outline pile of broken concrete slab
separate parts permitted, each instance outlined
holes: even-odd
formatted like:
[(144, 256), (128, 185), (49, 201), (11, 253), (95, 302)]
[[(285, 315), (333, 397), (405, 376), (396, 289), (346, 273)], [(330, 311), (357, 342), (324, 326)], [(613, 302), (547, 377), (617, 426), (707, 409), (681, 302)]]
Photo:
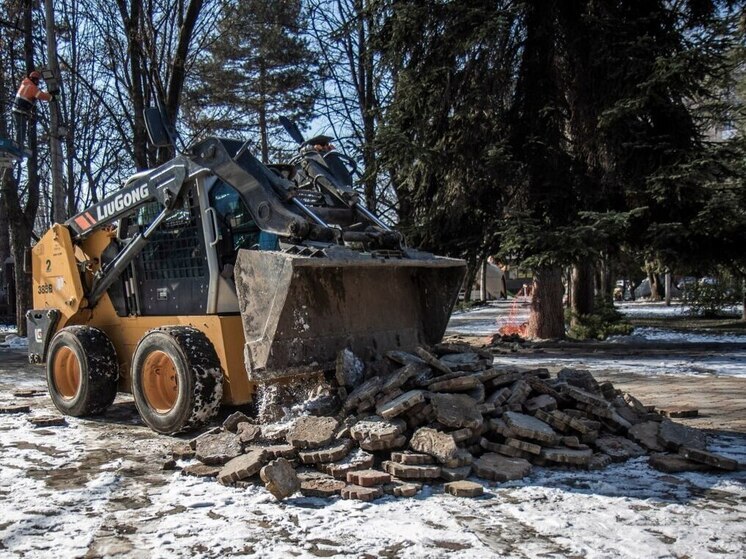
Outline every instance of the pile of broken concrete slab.
[(601, 469), (613, 463), (648, 454), (651, 466), (667, 472), (691, 470), (735, 470), (741, 466), (735, 461), (708, 451), (705, 433), (671, 421), (631, 396), (618, 390), (609, 382), (598, 383), (588, 371), (567, 368), (552, 376), (546, 369), (523, 370), (495, 365), (491, 351), (458, 344), (442, 344), (410, 353), (394, 351), (366, 364), (347, 350), (340, 352), (331, 397), (337, 403), (334, 415), (304, 415), (265, 425), (237, 411), (220, 426), (174, 448), (165, 468), (182, 467), (182, 474), (213, 477), (224, 485), (245, 486), (262, 482), (278, 500), (299, 492), (306, 496), (333, 497), (372, 500), (388, 494), (400, 497), (414, 496), (424, 484), (445, 484), (444, 491), (457, 496), (480, 496), (484, 485), (466, 478), (503, 482), (527, 477), (533, 466)]

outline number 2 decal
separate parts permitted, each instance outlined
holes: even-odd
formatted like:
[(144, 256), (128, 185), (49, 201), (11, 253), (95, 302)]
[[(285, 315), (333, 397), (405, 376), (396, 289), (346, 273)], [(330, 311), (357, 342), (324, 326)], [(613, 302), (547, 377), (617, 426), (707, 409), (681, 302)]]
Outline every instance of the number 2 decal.
[(45, 262), (45, 272), (51, 272), (51, 260), (49, 259), (48, 258)]

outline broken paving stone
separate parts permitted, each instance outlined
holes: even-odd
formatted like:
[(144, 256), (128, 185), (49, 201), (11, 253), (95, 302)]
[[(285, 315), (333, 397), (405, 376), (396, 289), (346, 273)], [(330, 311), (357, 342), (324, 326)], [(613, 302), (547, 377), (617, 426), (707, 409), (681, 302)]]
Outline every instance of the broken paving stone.
[(242, 422), (238, 424), (235, 432), (238, 436), (240, 442), (245, 445), (259, 439), (262, 434), (262, 430), (260, 426), (246, 422)]
[(257, 474), (268, 459), (266, 451), (262, 449), (252, 449), (246, 454), (234, 458), (224, 465), (218, 474), (218, 480), (221, 484), (226, 485), (245, 479), (249, 478)]
[(350, 451), (353, 445), (351, 439), (338, 439), (337, 441), (326, 447), (315, 449), (311, 449), (304, 451), (298, 451), (298, 457), (302, 464), (313, 464), (338, 461), (344, 458)]
[(483, 424), (483, 418), (481, 414), (478, 410), (476, 401), (470, 397), (464, 394), (433, 394), (430, 401), (433, 407), (436, 420), (443, 425), (453, 428), (462, 428), (477, 429)]
[(460, 370), (468, 370), (464, 367), (470, 367), (479, 366), (482, 359), (477, 353), (471, 352), (465, 352), (463, 353), (457, 353), (445, 354), (440, 357), (440, 361), (448, 368), (453, 371)]
[(707, 451), (695, 448), (681, 447), (678, 451), (680, 455), (686, 459), (724, 470), (735, 471), (739, 469), (739, 463), (735, 460)]
[(491, 480), (501, 482), (520, 479), (529, 474), (531, 470), (531, 465), (527, 460), (520, 458), (512, 458), (493, 453), (486, 453), (475, 461), (472, 467), (475, 474), (480, 477)]
[(290, 425), (286, 423), (269, 423), (261, 426), (261, 440), (270, 443), (284, 443), (289, 429)]
[(28, 421), (35, 427), (44, 427), (65, 426), (68, 424), (65, 418), (61, 416), (37, 416), (28, 418)]
[(648, 464), (655, 469), (667, 473), (675, 473), (691, 471), (711, 471), (713, 467), (702, 463), (689, 460), (677, 454), (652, 454), (648, 460)]
[(590, 463), (593, 453), (591, 449), (582, 450), (563, 448), (542, 448), (540, 455), (544, 460), (556, 463), (578, 465), (586, 465)]
[(433, 457), (427, 454), (421, 453), (416, 453), (408, 451), (397, 451), (391, 453), (391, 460), (394, 462), (407, 465), (423, 465), (432, 464), (434, 461)]
[(444, 488), (447, 493), (459, 497), (477, 497), (483, 495), (484, 492), (484, 488), (481, 484), (469, 481), (454, 481), (452, 482), (446, 483)]
[(613, 384), (609, 381), (605, 381), (600, 383), (598, 388), (606, 400), (612, 400), (618, 394)]
[(454, 439), (450, 434), (441, 432), (430, 428), (424, 427), (419, 429), (415, 432), (410, 440), (410, 446), (413, 450), (431, 455), (442, 464), (457, 457), (459, 450)]
[(584, 447), (580, 442), (577, 436), (563, 436), (561, 439), (562, 444), (569, 448), (573, 448), (576, 449)]
[(394, 350), (386, 352), (385, 356), (392, 361), (393, 361), (402, 365), (407, 365), (415, 363), (418, 364), (426, 364), (424, 360), (417, 356), (407, 352)]
[(48, 391), (41, 389), (22, 389), (18, 390), (12, 391), (12, 396), (20, 398), (33, 398), (44, 395)]
[(354, 499), (364, 501), (372, 501), (382, 496), (383, 492), (380, 487), (364, 487), (356, 485), (348, 485), (340, 491), (342, 499)]
[(317, 466), (321, 471), (332, 476), (337, 479), (346, 480), (347, 473), (351, 471), (372, 468), (374, 461), (374, 456), (360, 449), (354, 449), (345, 459), (335, 463), (324, 463)]
[(388, 473), (372, 469), (366, 469), (364, 470), (357, 470), (348, 472), (346, 480), (348, 483), (366, 487), (378, 486), (391, 481), (391, 475)]
[(365, 365), (361, 359), (348, 349), (345, 349), (337, 353), (336, 368), (335, 374), (338, 385), (345, 387), (353, 387), (358, 386), (363, 382)]
[(571, 385), (567, 385), (563, 389), (564, 394), (577, 402), (582, 403), (595, 408), (602, 408), (600, 409), (608, 408), (609, 404), (604, 398), (582, 389)]
[(332, 417), (305, 416), (297, 419), (293, 425), (288, 431), (286, 437), (287, 442), (297, 448), (303, 449), (316, 448), (322, 447), (329, 444), (334, 438), (335, 433), (339, 425), (338, 421)]
[(239, 424), (244, 423), (250, 424), (254, 422), (250, 418), (240, 411), (236, 411), (225, 419), (223, 423), (223, 428), (227, 431), (235, 433)]
[(507, 407), (516, 407), (522, 404), (531, 392), (531, 389), (528, 383), (524, 380), (520, 379), (511, 386), (511, 394), (506, 403)]
[(634, 425), (628, 430), (627, 436), (648, 450), (655, 452), (664, 452), (666, 449), (659, 443), (658, 435), (660, 427), (660, 423), (652, 421), (645, 422)]
[(234, 458), (241, 455), (243, 451), (242, 445), (237, 435), (228, 432), (219, 433), (201, 436), (197, 439), (195, 457), (204, 464), (213, 465), (222, 465)]
[(477, 410), (480, 414), (487, 415), (492, 415), (497, 413), (498, 409), (494, 404), (488, 403), (482, 403), (477, 406)]
[(407, 438), (403, 435), (402, 435), (392, 440), (382, 439), (377, 439), (373, 440), (369, 439), (365, 439), (359, 442), (359, 446), (364, 450), (373, 452), (401, 448), (406, 446)]
[(300, 489), (300, 481), (293, 467), (289, 461), (283, 458), (278, 458), (260, 469), (260, 477), (264, 483), (267, 490), (278, 500), (282, 500), (292, 495)]
[(391, 475), (401, 479), (412, 480), (410, 479), (421, 480), (426, 480), (438, 478), (441, 474), (441, 467), (434, 465), (410, 465), (402, 464), (390, 461), (383, 461), (381, 467)]
[(597, 438), (594, 444), (598, 450), (610, 456), (614, 462), (622, 462), (629, 459), (645, 455), (646, 453), (644, 449), (636, 443), (626, 438), (613, 435), (604, 435)]
[(668, 420), (663, 420), (660, 424), (658, 435), (659, 442), (666, 448), (673, 451), (678, 451), (679, 448), (683, 446), (705, 450), (707, 445), (707, 437), (703, 432)]
[(315, 478), (301, 481), (300, 488), (301, 493), (307, 497), (321, 497), (326, 498), (339, 495), (342, 489), (348, 485), (345, 481), (335, 479), (332, 477), (326, 477), (322, 478)]
[[(451, 432), (451, 435), (457, 443), (462, 442), (474, 436), (475, 432), (474, 430), (467, 428), (463, 428), (458, 430)], [(486, 423), (482, 423), (482, 428), (486, 427)]]
[(343, 406), (344, 410), (348, 411), (361, 405), (368, 402), (372, 402), (378, 392), (381, 388), (383, 381), (381, 377), (376, 376), (369, 379), (354, 389), (349, 395)]
[(175, 445), (171, 450), (172, 457), (176, 460), (185, 459), (191, 459), (195, 457), (195, 451), (188, 442)]
[(376, 409), (376, 413), (385, 419), (390, 419), (408, 411), (415, 406), (425, 401), (424, 392), (421, 390), (412, 390), (400, 395), (386, 403)]
[(282, 457), (283, 458), (290, 459), (295, 458), (298, 452), (298, 449), (292, 445), (288, 444), (260, 445), (262, 444), (250, 447), (246, 450), (263, 450), (266, 454), (267, 461)]
[(425, 362), (432, 367), (442, 373), (447, 374), (451, 372), (451, 369), (447, 365), (443, 363), (434, 355), (428, 351), (421, 347), (417, 347), (415, 351), (418, 356)]
[(541, 394), (524, 402), (524, 407), (528, 413), (533, 413), (538, 410), (553, 411), (557, 409), (557, 400), (551, 396), (545, 394)]
[(454, 458), (447, 460), (442, 465), (449, 468), (456, 468), (465, 466), (470, 465), (473, 461), (474, 457), (468, 450), (463, 448), (459, 448)]
[(540, 445), (531, 443), (517, 439), (509, 438), (505, 440), (505, 444), (512, 447), (530, 454), (538, 455), (541, 454), (542, 447)]
[(661, 415), (671, 418), (693, 418), (698, 417), (698, 409), (694, 407), (688, 406), (668, 406), (660, 409)]
[(442, 467), (440, 477), (446, 481), (450, 482), (453, 481), (458, 481), (466, 479), (470, 474), (472, 470), (472, 465), (467, 465), (455, 468), (450, 468)]
[[(474, 400), (477, 404), (481, 404), (485, 400), (486, 392), (484, 385), (480, 383), (476, 387), (470, 390), (465, 393)], [(492, 403), (490, 406), (494, 406)]]
[(436, 381), (428, 385), (428, 389), (434, 392), (452, 392), (450, 391), (461, 392), (471, 390), (481, 383), (480, 379), (473, 375), (466, 375), (447, 380), (439, 381), (436, 377)]
[(387, 494), (399, 497), (414, 497), (421, 487), (420, 484), (406, 482), (394, 481), (383, 485), (383, 491)]
[(507, 424), (504, 419), (500, 418), (494, 418), (489, 421), (489, 425), (492, 430), (498, 434), (504, 437), (514, 437), (514, 433)]
[(605, 468), (610, 465), (613, 461), (611, 457), (605, 454), (601, 453), (594, 453), (590, 460), (586, 466), (588, 470), (600, 470)]
[(644, 414), (653, 411), (651, 406), (646, 406), (640, 402), (637, 398), (628, 393), (624, 393), (623, 398), (636, 412), (640, 414)]
[[(394, 371), (388, 376), (384, 380), (380, 388), (381, 392), (388, 392), (401, 387), (414, 377), (426, 373), (429, 375), (428, 382), (432, 375), (430, 367), (425, 364), (414, 363), (406, 365)], [(415, 381), (415, 384), (419, 385), (420, 384)]]
[(402, 435), (406, 429), (406, 423), (400, 419), (396, 419), (388, 420), (375, 415), (366, 417), (351, 427), (350, 431), (353, 438), (358, 441), (373, 441), (377, 440), (386, 441), (392, 441)]
[(29, 405), (19, 405), (6, 405), (0, 406), (0, 414), (21, 414), (30, 413), (30, 409), (31, 409)]
[(526, 438), (546, 444), (551, 445), (557, 444), (559, 440), (559, 436), (555, 432), (548, 424), (532, 416), (514, 412), (507, 412), (503, 414), (503, 418), (508, 426), (515, 435), (519, 437)]
[(590, 372), (586, 370), (574, 369), (565, 368), (559, 371), (556, 378), (560, 381), (589, 393), (598, 393), (600, 390), (598, 383)]
[(221, 471), (221, 466), (213, 466), (200, 463), (194, 463), (196, 464), (191, 464), (185, 467), (181, 470), (181, 475), (197, 477), (217, 477)]
[(510, 388), (502, 388), (496, 391), (491, 394), (485, 399), (485, 403), (493, 404), (496, 406), (500, 406), (506, 402), (510, 396), (511, 392)]
[(519, 371), (511, 371), (509, 372), (505, 371), (485, 382), (485, 386), (490, 389), (499, 389), (504, 387), (508, 387), (524, 377), (524, 373)]

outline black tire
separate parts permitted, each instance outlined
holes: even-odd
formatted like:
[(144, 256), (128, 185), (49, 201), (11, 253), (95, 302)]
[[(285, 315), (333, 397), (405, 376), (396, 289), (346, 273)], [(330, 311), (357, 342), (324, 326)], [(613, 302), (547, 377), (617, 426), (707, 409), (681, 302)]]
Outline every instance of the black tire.
[(59, 411), (66, 415), (81, 417), (103, 413), (113, 402), (117, 392), (117, 384), (119, 377), (119, 367), (115, 348), (107, 336), (99, 329), (87, 326), (69, 326), (62, 329), (52, 338), (47, 353), (47, 384), (52, 401)]
[(185, 326), (166, 326), (149, 331), (139, 342), (132, 360), (132, 390), (137, 408), (144, 422), (154, 431), (165, 434), (172, 434), (197, 428), (216, 415), (221, 404), (223, 375), (217, 353), (208, 338), (196, 328)]

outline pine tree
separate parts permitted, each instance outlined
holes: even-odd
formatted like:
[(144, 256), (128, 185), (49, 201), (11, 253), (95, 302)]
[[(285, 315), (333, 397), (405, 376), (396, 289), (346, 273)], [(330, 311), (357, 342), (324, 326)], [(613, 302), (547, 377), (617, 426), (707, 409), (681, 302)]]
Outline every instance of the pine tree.
[(382, 48), (393, 75), (395, 87), (393, 99), (385, 115), (385, 125), (379, 134), (383, 165), (392, 171), (399, 204), (399, 226), (413, 245), (441, 253), (466, 258), (470, 266), (467, 285), (472, 281), (479, 261), (496, 249), (494, 225), (499, 214), (503, 195), (512, 170), (506, 153), (507, 139), (506, 123), (512, 84), (511, 78), (516, 46), (514, 42), (515, 16), (508, 9), (508, 3), (499, 3), (502, 9), (496, 9), (492, 1), (450, 2), (405, 0), (390, 3), (383, 29)]
[(259, 141), (257, 146), (263, 161), (267, 162), (278, 144), (273, 145), (270, 140), (279, 130), (278, 117), (285, 115), (303, 125), (310, 118), (316, 95), (316, 56), (309, 48), (303, 36), (305, 19), (302, 2), (298, 0), (225, 0), (218, 28), (217, 37), (196, 69), (185, 112), (191, 127), (196, 130), (246, 138), (248, 134), (258, 134)]

